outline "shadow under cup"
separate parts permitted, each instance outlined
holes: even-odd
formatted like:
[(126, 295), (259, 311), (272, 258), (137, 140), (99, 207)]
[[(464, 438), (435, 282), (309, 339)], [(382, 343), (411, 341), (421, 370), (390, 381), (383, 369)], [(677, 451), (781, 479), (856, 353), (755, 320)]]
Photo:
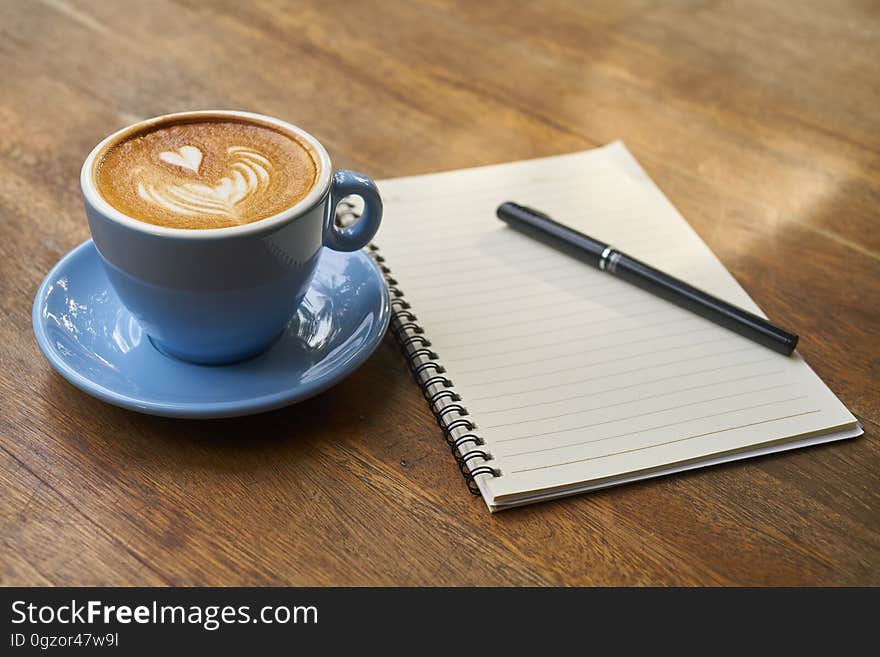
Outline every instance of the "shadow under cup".
[[(213, 229), (185, 229), (164, 227), (138, 221), (116, 210), (98, 194), (94, 180), (96, 158), (130, 131), (144, 128), (142, 123), (110, 136), (95, 148), (83, 166), (81, 182), (89, 227), (109, 280), (123, 304), (141, 324), (155, 346), (168, 355), (201, 364), (224, 364), (252, 357), (269, 347), (284, 329), (307, 292), (324, 246), (345, 252), (364, 247), (377, 231), (383, 209), (377, 188), (368, 177), (349, 171), (332, 172), (329, 156), (317, 140), (294, 126), (266, 117), (245, 113), (220, 112), (209, 115), (264, 121), (293, 132), (310, 143), (320, 160), (317, 182), (304, 199), (282, 213), (244, 225)], [(355, 224), (344, 229), (333, 225), (337, 201), (352, 193), (363, 197), (366, 211)], [(171, 121), (196, 114), (188, 113), (153, 120)]]

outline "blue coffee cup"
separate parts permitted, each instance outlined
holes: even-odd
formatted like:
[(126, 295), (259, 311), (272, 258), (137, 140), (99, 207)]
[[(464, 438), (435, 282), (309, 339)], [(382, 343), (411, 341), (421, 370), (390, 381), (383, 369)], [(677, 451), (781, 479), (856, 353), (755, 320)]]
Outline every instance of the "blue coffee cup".
[[(353, 251), (364, 247), (375, 234), (382, 218), (382, 202), (375, 184), (368, 176), (347, 170), (333, 171), (327, 150), (313, 136), (286, 122), (257, 114), (235, 111), (201, 111), (165, 115), (130, 126), (106, 138), (88, 155), (81, 172), (81, 187), (91, 233), (109, 280), (121, 301), (137, 320), (158, 349), (171, 356), (201, 364), (223, 364), (249, 358), (268, 348), (290, 320), (306, 293), (324, 247), (340, 251)], [(317, 182), (304, 198), (279, 214), (240, 226), (205, 229), (172, 228), (150, 224), (125, 215), (100, 196), (95, 180), (96, 168), (106, 150), (131, 134), (161, 125), (201, 118), (228, 118), (257, 122), (292, 134), (310, 146), (317, 160)], [(365, 211), (355, 223), (342, 229), (334, 223), (336, 204), (348, 194), (362, 197)]]

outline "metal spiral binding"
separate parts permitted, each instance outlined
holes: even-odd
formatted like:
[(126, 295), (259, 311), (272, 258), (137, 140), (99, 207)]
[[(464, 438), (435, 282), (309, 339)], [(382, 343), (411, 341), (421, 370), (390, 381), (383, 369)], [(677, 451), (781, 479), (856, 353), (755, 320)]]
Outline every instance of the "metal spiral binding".
[[(500, 476), (500, 471), (488, 464), (494, 457), (482, 448), (485, 444), (482, 438), (476, 433), (477, 427), (467, 416), (469, 410), (462, 404), (461, 396), (453, 390), (454, 383), (445, 375), (446, 369), (440, 364), (438, 354), (431, 349), (431, 341), (424, 336), (424, 332), (392, 273), (376, 245), (370, 244), (366, 250), (380, 268), (392, 297), (391, 333), (400, 346), (409, 368), (420, 387), (431, 411), (440, 427), (470, 491), (474, 495), (481, 494), (475, 479), (481, 475)], [(358, 216), (356, 206), (344, 200), (337, 207), (337, 221), (344, 224)]]

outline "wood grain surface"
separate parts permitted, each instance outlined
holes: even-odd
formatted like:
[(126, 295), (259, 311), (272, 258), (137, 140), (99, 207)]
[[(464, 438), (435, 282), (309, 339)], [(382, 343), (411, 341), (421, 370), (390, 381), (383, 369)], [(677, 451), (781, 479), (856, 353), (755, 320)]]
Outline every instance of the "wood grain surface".
[[(880, 584), (880, 66), (880, 6), (870, 2), (687, 1), (367, 2), (1, 0), (0, 19), (0, 583), (94, 585), (370, 585)], [(622, 140), (766, 313), (801, 332), (800, 352), (866, 427), (864, 438), (683, 474), (493, 515), (468, 492), (390, 336), (364, 366), (337, 387), (303, 404), (255, 417), (220, 421), (180, 421), (144, 416), (109, 406), (73, 388), (51, 369), (35, 345), (29, 318), (34, 293), (50, 266), (89, 235), (78, 189), (79, 167), (92, 146), (108, 133), (146, 116), (203, 108), (235, 108), (267, 113), (303, 126), (323, 141), (337, 164), (383, 178), (556, 154)]]

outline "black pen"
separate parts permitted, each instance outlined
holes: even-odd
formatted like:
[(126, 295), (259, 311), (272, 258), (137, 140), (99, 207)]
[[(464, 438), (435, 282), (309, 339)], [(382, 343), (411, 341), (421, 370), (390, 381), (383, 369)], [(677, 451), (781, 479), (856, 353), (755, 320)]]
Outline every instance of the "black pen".
[(627, 255), (602, 242), (558, 222), (536, 210), (510, 202), (504, 202), (497, 208), (497, 216), (511, 226), (544, 242), (552, 245), (595, 267), (714, 322), (743, 336), (787, 356), (792, 354), (798, 343), (798, 336), (776, 326), (765, 319), (715, 297)]

